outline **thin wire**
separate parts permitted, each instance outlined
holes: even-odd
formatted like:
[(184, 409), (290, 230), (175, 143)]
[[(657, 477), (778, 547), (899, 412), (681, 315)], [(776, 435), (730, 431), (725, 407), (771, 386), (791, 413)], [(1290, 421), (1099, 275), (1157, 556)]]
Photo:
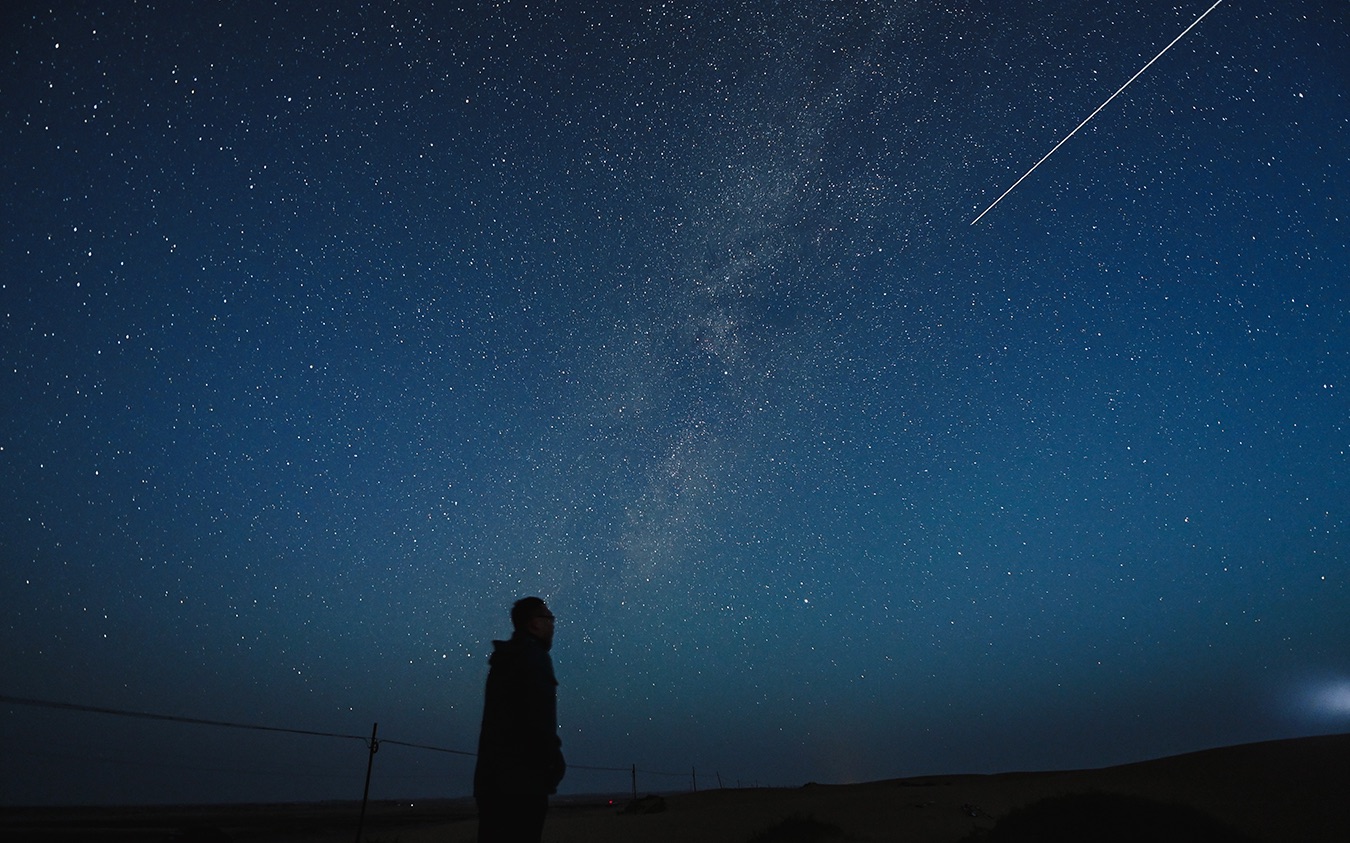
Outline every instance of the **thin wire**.
[(395, 740), (382, 738), (378, 741), (383, 745), (395, 745), (433, 751), (466, 756), (476, 756), (476, 753), (467, 751), (406, 742)]
[(104, 714), (142, 719), (265, 731), (360, 740), (364, 743), (368, 742), (368, 738), (364, 736), (306, 730), (176, 716), (51, 701), (0, 695), (0, 702), (21, 705), (61, 710), (69, 710)]
[(1009, 194), (1038, 167), (1093, 118), (1108, 104), (1199, 23), (1224, 0), (1218, 0), (1203, 13), (1118, 89), (1061, 140), (1045, 155), (970, 223), (973, 226)]
[[(357, 740), (369, 744), (369, 738), (365, 736), (297, 729), (159, 714), (11, 696), (0, 694), (0, 703), (64, 710), (85, 712), (152, 720), (245, 729)], [(628, 773), (634, 771), (649, 775), (684, 777), (690, 773), (676, 773), (629, 767), (610, 767), (569, 764), (569, 769), (608, 772)], [(477, 757), (475, 752), (381, 738), (377, 742), (383, 745), (394, 745), (471, 757)]]
[(81, 764), (103, 764), (153, 769), (180, 770), (195, 772), (219, 772), (262, 777), (291, 777), (302, 776), (312, 779), (319, 778), (350, 781), (354, 776), (347, 774), (296, 769), (261, 770), (262, 769), (186, 764), (156, 760), (139, 760), (123, 758), (112, 758), (100, 755), (90, 756), (56, 752), (37, 751), (7, 747), (7, 752), (15, 756), (77, 762)]
[[(635, 768), (629, 767), (622, 768), (614, 767), (590, 766), (573, 764), (568, 762), (568, 770), (580, 770), (610, 772), (617, 772), (628, 773)], [(636, 772), (649, 772), (638, 768)]]
[(671, 777), (687, 778), (691, 775), (690, 771), (678, 772), (669, 772), (646, 770), (638, 768), (638, 772), (645, 773), (649, 775), (655, 775)]

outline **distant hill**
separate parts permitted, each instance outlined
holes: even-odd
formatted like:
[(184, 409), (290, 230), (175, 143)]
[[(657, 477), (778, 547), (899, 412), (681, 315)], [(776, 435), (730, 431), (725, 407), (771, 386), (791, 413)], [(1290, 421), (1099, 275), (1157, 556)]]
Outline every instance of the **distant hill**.
[[(582, 796), (561, 800), (549, 818), (544, 837), (552, 843), (683, 843), (819, 843), (900, 839), (913, 843), (1001, 843), (1031, 839), (1046, 843), (1062, 840), (1257, 841), (1264, 843), (1343, 843), (1350, 840), (1350, 733), (1239, 745), (1101, 769), (921, 777), (847, 785), (806, 785), (798, 788), (714, 790), (664, 796), (656, 810), (626, 812), (598, 796), (590, 806)], [(247, 841), (251, 843), (304, 840), (313, 843), (350, 843), (360, 804), (324, 804), (142, 808), (8, 809), (0, 817), (0, 836), (10, 843), (83, 841), (118, 843), (135, 839)], [(468, 843), (477, 837), (471, 806), (466, 800), (418, 801), (417, 805), (386, 802), (372, 807), (363, 836), (372, 840), (396, 839), (403, 843)], [(1132, 833), (1130, 823), (1149, 830)]]

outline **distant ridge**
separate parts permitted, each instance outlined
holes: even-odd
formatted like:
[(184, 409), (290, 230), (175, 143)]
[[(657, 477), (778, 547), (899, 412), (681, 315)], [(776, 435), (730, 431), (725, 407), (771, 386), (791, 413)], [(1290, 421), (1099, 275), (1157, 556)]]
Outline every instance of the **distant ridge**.
[[(1207, 817), (1239, 834), (1235, 839), (1288, 843), (1345, 843), (1350, 840), (1350, 811), (1345, 806), (1350, 787), (1350, 733), (1232, 745), (1097, 769), (921, 776), (843, 785), (810, 784), (795, 788), (703, 792), (668, 796), (668, 812), (640, 828), (641, 835), (602, 834), (603, 825), (576, 838), (608, 843), (640, 838), (651, 843), (694, 839), (738, 843), (759, 834), (772, 838), (795, 816), (841, 829), (845, 839), (901, 839), (915, 843), (959, 843), (989, 835), (1002, 817), (1029, 806), (1066, 796), (1105, 796), (1102, 805), (1154, 805), (1160, 816), (1169, 816), (1169, 806)], [(629, 823), (627, 833), (638, 831), (636, 823)], [(1094, 800), (1068, 800), (1081, 806)], [(1103, 814), (1101, 828), (1111, 821)]]
[[(585, 799), (562, 800), (550, 818), (546, 838), (561, 843), (674, 843), (692, 840), (713, 843), (798, 839), (790, 834), (818, 832), (813, 839), (905, 840), (909, 843), (958, 843), (995, 836), (999, 821), (1030, 806), (1078, 805), (1075, 821), (1084, 820), (1081, 807), (1094, 804), (1157, 807), (1159, 816), (1203, 816), (1239, 833), (1242, 839), (1275, 843), (1343, 843), (1350, 840), (1350, 813), (1345, 804), (1350, 789), (1350, 733), (1220, 747), (1098, 769), (914, 777), (845, 785), (807, 785), (793, 788), (723, 789), (667, 795), (660, 813), (621, 815), (612, 802), (587, 805)], [(284, 805), (59, 809), (8, 809), (0, 814), (0, 837), (8, 843), (120, 843), (134, 839), (192, 839), (171, 834), (186, 827), (224, 830), (235, 843), (269, 843), (302, 838), (313, 843), (350, 843), (356, 814), (352, 803)], [(472, 805), (463, 799), (379, 803), (368, 823), (372, 839), (400, 839), (408, 843), (471, 843), (475, 838)], [(1104, 829), (1110, 817), (1089, 815), (1085, 819)]]
[[(1192, 806), (1264, 841), (1350, 841), (1350, 810), (1345, 809), (1350, 788), (1350, 733), (1345, 733), (1231, 745), (1103, 768), (1063, 771), (999, 773), (987, 777), (1004, 783), (1008, 789), (1035, 791), (1047, 796), (1078, 792), (1109, 792)], [(957, 783), (975, 778), (968, 776), (924, 777), (924, 781)]]
[(1134, 762), (1105, 769), (1125, 769), (1150, 765), (1211, 765), (1217, 762), (1241, 767), (1256, 764), (1265, 766), (1286, 768), (1295, 765), (1305, 771), (1310, 767), (1329, 775), (1350, 773), (1350, 733), (1343, 733), (1238, 744), (1201, 750), (1139, 762)]

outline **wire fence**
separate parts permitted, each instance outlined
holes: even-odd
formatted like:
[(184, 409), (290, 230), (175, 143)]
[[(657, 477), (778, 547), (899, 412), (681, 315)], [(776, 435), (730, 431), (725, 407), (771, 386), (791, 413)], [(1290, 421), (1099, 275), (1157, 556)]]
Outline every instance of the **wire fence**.
[[(467, 757), (476, 757), (478, 753), (466, 750), (387, 738), (378, 736), (378, 723), (374, 725), (370, 735), (362, 735), (164, 714), (7, 695), (0, 695), (0, 704), (30, 707), (51, 710), (97, 714), (134, 719), (326, 738), (359, 741), (367, 748), (369, 755), (364, 802), (368, 800), (370, 779), (375, 754), (382, 745), (397, 746), (418, 750)], [(693, 791), (698, 789), (698, 774), (695, 767), (679, 772), (641, 768), (634, 764), (626, 766), (608, 766), (568, 763), (568, 769), (605, 773), (627, 774), (633, 797), (638, 799), (638, 775), (676, 779), (685, 779)], [(124, 759), (106, 759), (110, 762), (129, 763)], [(719, 772), (716, 777), (721, 788), (721, 777)]]

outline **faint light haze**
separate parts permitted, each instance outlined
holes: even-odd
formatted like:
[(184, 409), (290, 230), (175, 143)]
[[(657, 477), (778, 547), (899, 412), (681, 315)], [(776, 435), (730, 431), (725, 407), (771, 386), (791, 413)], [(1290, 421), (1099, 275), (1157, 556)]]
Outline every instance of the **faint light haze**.
[(1347, 730), (1350, 657), (1348, 483), (1350, 40), (1343, 3), (1223, 4), (974, 227), (968, 223), (990, 197), (1203, 11), (1192, 4), (1040, 3), (1024, 8), (923, 3), (467, 3), (463, 4), (8, 4), (3, 14), (3, 257), (0, 278), (0, 696), (346, 736), (269, 732), (12, 704), (0, 705), (4, 804), (283, 801), (360, 798), (373, 723), (389, 741), (375, 757), (372, 798), (467, 796), (473, 768), (475, 748), (491, 639), (507, 636), (513, 599), (541, 595), (558, 617), (554, 657), (569, 793), (642, 790), (886, 779), (914, 775), (1095, 767), (1238, 743)]

